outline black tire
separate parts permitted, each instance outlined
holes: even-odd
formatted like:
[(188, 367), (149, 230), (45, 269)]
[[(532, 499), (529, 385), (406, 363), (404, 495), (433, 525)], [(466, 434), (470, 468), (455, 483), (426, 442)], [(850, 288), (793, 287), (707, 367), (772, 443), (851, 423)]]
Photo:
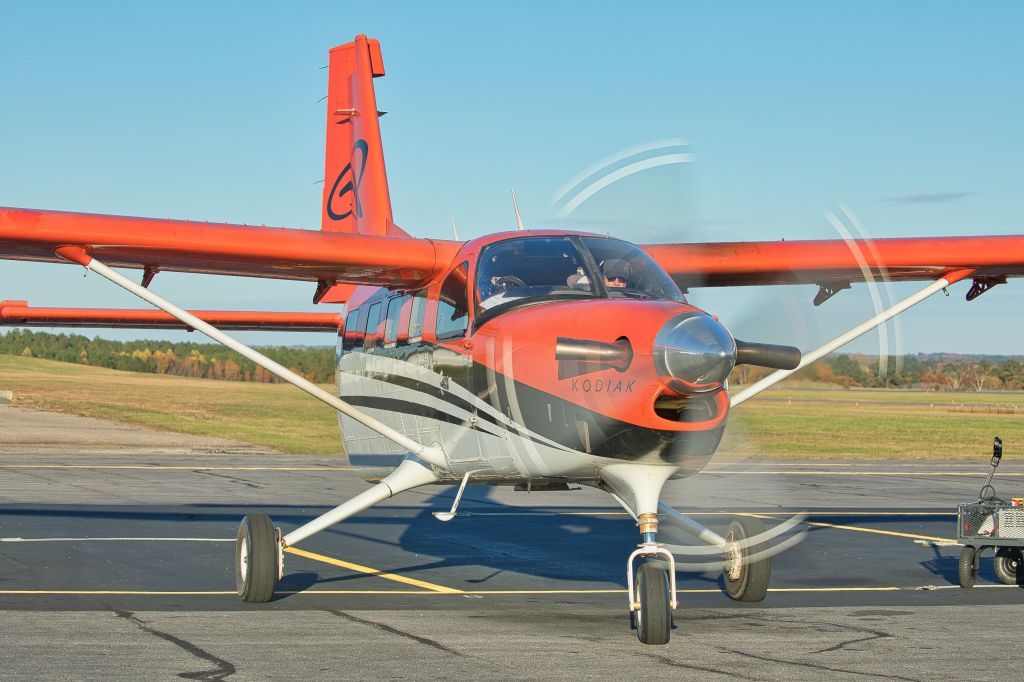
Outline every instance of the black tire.
[(266, 603), (272, 599), (279, 575), (277, 538), (275, 529), (269, 517), (263, 514), (250, 514), (245, 516), (240, 524), (236, 541), (235, 564), (236, 587), (238, 594), (243, 601), (251, 603)]
[(639, 639), (642, 643), (652, 645), (663, 645), (668, 643), (670, 639), (671, 624), (670, 585), (668, 571), (655, 563), (647, 562), (640, 565), (636, 579), (636, 585), (640, 606), (634, 613), (634, 621)]
[(962, 588), (973, 588), (977, 576), (976, 559), (977, 550), (972, 546), (964, 546), (961, 552), (959, 563), (959, 583)]
[[(753, 561), (748, 561), (747, 557), (755, 555), (767, 549), (767, 544), (758, 544), (741, 549), (741, 566), (738, 575), (734, 580), (727, 568), (724, 575), (724, 583), (727, 595), (734, 600), (745, 602), (759, 602), (765, 598), (771, 578), (772, 564), (771, 557), (767, 556)], [(730, 525), (726, 538), (729, 542), (738, 542), (765, 532), (766, 528), (758, 518), (741, 517), (734, 520)]]
[(1004, 547), (997, 550), (995, 555), (994, 564), (994, 569), (997, 577), (1004, 585), (1024, 585), (1024, 570), (1022, 570), (1022, 553), (1020, 548), (1008, 548)]

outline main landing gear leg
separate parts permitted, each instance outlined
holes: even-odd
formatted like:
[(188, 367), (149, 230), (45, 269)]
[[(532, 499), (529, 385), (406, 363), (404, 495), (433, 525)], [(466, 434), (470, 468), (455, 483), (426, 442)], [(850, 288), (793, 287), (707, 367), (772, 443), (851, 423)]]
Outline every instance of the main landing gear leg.
[(236, 585), (239, 596), (246, 602), (261, 603), (271, 601), (278, 580), (283, 576), (283, 550), (398, 493), (427, 484), (437, 482), (438, 478), (431, 469), (417, 460), (405, 459), (397, 469), (373, 487), (282, 537), (280, 529), (274, 527), (269, 517), (263, 514), (250, 514), (245, 516), (240, 525), (236, 542)]
[(646, 644), (662, 645), (669, 643), (672, 624), (672, 610), (677, 607), (676, 590), (675, 561), (672, 554), (657, 542), (658, 521), (657, 510), (661, 487), (677, 469), (670, 466), (623, 464), (609, 466), (602, 470), (603, 487), (614, 495), (636, 518), (641, 535), (641, 542), (627, 560), (627, 582), (630, 615), (640, 641)]
[(708, 544), (708, 547), (686, 547), (688, 554), (699, 555), (721, 554), (725, 589), (729, 597), (737, 601), (752, 602), (760, 601), (765, 598), (770, 580), (773, 555), (795, 545), (804, 536), (802, 532), (776, 544), (772, 544), (776, 539), (792, 530), (806, 517), (799, 514), (769, 530), (757, 518), (740, 516), (731, 523), (725, 538), (662, 502), (658, 507), (668, 519), (698, 539)]

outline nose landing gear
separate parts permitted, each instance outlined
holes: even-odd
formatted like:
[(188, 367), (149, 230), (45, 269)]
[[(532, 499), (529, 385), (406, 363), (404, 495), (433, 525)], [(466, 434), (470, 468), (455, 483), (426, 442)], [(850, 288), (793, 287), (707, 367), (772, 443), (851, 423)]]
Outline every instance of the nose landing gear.
[[(661, 488), (675, 470), (671, 467), (635, 464), (616, 464), (603, 468), (601, 487), (611, 494), (637, 521), (643, 540), (629, 557), (627, 564), (627, 580), (630, 616), (640, 641), (646, 644), (668, 644), (672, 627), (672, 610), (678, 607), (676, 570), (710, 571), (723, 569), (726, 594), (732, 599), (744, 602), (756, 602), (765, 599), (771, 575), (772, 556), (793, 546), (803, 539), (807, 530), (796, 531), (807, 515), (800, 513), (766, 531), (763, 522), (752, 516), (741, 516), (733, 521), (724, 537), (660, 500)], [(656, 541), (659, 510), (665, 519), (700, 541), (700, 545), (661, 544)], [(696, 563), (677, 563), (675, 554), (691, 555), (702, 560)]]
[(662, 645), (669, 643), (672, 624), (672, 610), (678, 606), (676, 595), (676, 577), (674, 556), (666, 549), (655, 542), (657, 527), (657, 514), (649, 513), (639, 515), (638, 520), (644, 540), (629, 557), (627, 568), (627, 579), (631, 619), (640, 641), (646, 644)]

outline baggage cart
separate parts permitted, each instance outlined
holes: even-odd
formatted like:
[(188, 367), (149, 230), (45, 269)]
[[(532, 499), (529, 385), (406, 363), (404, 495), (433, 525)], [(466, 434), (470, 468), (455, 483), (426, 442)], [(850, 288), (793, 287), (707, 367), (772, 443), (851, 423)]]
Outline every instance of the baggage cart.
[(994, 551), (994, 565), (996, 576), (1002, 583), (1010, 585), (1024, 585), (1024, 569), (1021, 562), (1024, 545), (1024, 498), (1014, 498), (1008, 502), (996, 496), (991, 480), (1001, 460), (1003, 450), (1001, 438), (995, 437), (993, 445), (993, 451), (988, 478), (981, 490), (977, 502), (959, 504), (957, 518), (958, 525), (957, 539), (963, 546), (959, 563), (959, 583), (962, 588), (973, 587), (977, 577), (981, 554), (988, 547)]

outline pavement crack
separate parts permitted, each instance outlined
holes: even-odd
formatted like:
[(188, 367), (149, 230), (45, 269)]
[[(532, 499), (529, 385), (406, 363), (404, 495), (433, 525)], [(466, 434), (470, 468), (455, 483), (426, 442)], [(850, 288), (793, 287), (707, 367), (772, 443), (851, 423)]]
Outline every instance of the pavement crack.
[(757, 678), (746, 676), (735, 671), (709, 667), (675, 661), (669, 657), (657, 654), (641, 653), (642, 656), (655, 660), (662, 664), (667, 666), (691, 670), (721, 675), (727, 677), (748, 680), (759, 680)]
[(894, 635), (883, 631), (857, 628), (850, 626), (842, 626), (842, 627), (869, 633), (867, 636), (844, 641), (830, 647), (812, 652), (816, 654), (836, 651), (845, 649), (849, 645), (877, 640), (881, 639), (894, 637)]
[(236, 667), (229, 662), (213, 655), (188, 641), (165, 632), (154, 629), (135, 616), (133, 612), (113, 609), (113, 613), (118, 617), (126, 620), (137, 626), (140, 630), (171, 643), (198, 658), (216, 664), (216, 668), (204, 671), (177, 673), (181, 678), (216, 682), (227, 678), (236, 672)]
[(899, 680), (906, 682), (921, 682), (918, 679), (880, 673), (867, 672), (842, 668), (836, 668), (824, 665), (754, 654), (722, 647), (717, 647), (718, 651), (761, 661), (806, 668), (834, 673), (841, 673), (886, 679)]
[(256, 489), (265, 488), (264, 484), (234, 476), (207, 471), (201, 469), (193, 470), (193, 473), (198, 473), (220, 478), (226, 479), (232, 482), (239, 483), (248, 487)]
[(385, 624), (358, 617), (346, 612), (334, 609), (324, 609), (327, 613), (359, 624), (368, 626), (383, 632), (398, 636), (455, 656), (464, 657), (462, 653), (449, 648), (442, 644), (432, 639), (416, 635), (393, 627)]

